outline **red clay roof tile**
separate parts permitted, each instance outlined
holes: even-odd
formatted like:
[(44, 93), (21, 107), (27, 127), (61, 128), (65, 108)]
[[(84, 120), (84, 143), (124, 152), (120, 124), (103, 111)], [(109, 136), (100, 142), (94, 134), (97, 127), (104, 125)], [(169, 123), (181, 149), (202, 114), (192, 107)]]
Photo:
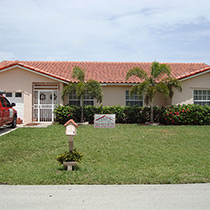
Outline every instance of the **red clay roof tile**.
[[(0, 71), (4, 69), (18, 65), (40, 73), (49, 76), (59, 79), (65, 82), (76, 82), (76, 80), (72, 78), (72, 71), (75, 66), (85, 69), (86, 73), (86, 80), (91, 79), (97, 80), (101, 83), (137, 83), (141, 81), (138, 77), (132, 77), (126, 82), (126, 74), (128, 70), (134, 67), (139, 67), (143, 69), (149, 73), (152, 62), (90, 62), (56, 61), (2, 61), (0, 64)], [(204, 63), (166, 63), (171, 67), (172, 71), (172, 76), (178, 79), (183, 79), (191, 76), (197, 74), (210, 70), (210, 66)]]

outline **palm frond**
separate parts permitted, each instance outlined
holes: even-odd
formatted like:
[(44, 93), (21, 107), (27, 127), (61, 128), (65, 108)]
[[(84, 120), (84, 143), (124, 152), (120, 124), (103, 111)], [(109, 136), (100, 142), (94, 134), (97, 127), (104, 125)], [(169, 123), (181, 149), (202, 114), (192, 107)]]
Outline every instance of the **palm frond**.
[(155, 94), (157, 90), (155, 86), (150, 86), (150, 84), (147, 88), (146, 90), (145, 88), (145, 103), (148, 104), (152, 102)]
[(158, 76), (159, 64), (158, 62), (154, 61), (151, 66), (151, 76), (156, 78)]
[(73, 68), (73, 73), (72, 78), (74, 78), (80, 81), (80, 82), (84, 82), (85, 78), (85, 70), (82, 69), (76, 66)]
[(169, 91), (170, 92), (168, 87), (165, 83), (161, 82), (159, 82), (156, 86), (157, 91), (163, 94), (166, 99), (169, 95)]
[(99, 82), (91, 79), (89, 80), (88, 80), (86, 84), (86, 88), (88, 93), (89, 94), (98, 100), (96, 101), (100, 103), (101, 103), (103, 98), (103, 94), (101, 86)]
[[(147, 80), (146, 80), (141, 83), (137, 85), (132, 86), (129, 91), (131, 97), (133, 97), (134, 94), (137, 94), (139, 98), (140, 98), (146, 94), (147, 92), (147, 90), (149, 86), (150, 82)], [(144, 98), (147, 99), (147, 97)], [(146, 104), (148, 104), (147, 101)]]
[(85, 83), (81, 82), (79, 82), (76, 86), (75, 91), (76, 89), (76, 94), (80, 99), (83, 95), (84, 96), (86, 88), (86, 87)]
[(181, 83), (178, 79), (169, 77), (165, 78), (161, 81), (164, 83), (168, 86), (169, 92), (169, 97), (172, 98), (174, 94), (173, 89), (174, 88), (175, 88), (180, 92), (182, 91), (182, 87)]
[(133, 68), (129, 70), (128, 71), (126, 75), (126, 80), (127, 80), (132, 76), (137, 76), (138, 78), (145, 79), (147, 78), (147, 74), (144, 70), (137, 67), (136, 67), (134, 68)]
[(77, 84), (75, 83), (69, 83), (68, 85), (64, 87), (62, 92), (62, 96), (61, 96), (64, 101), (65, 96), (69, 95), (71, 92), (75, 90)]
[(149, 88), (150, 82), (149, 80), (146, 80), (142, 82), (138, 85), (138, 91), (140, 95), (143, 95), (147, 90)]
[(132, 97), (136, 94), (138, 94), (138, 86), (140, 85), (134, 85), (129, 89), (129, 93), (130, 97)]
[(171, 74), (171, 69), (169, 65), (165, 64), (159, 64), (159, 62), (153, 62), (151, 68), (151, 76), (155, 78), (157, 78), (164, 74), (166, 74), (168, 76), (172, 75)]

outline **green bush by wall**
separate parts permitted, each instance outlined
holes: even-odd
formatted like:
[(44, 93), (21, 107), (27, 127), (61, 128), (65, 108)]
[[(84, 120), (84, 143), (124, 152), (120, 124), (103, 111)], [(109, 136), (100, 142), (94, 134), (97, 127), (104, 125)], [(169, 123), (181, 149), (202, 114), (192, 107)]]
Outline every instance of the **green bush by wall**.
[(189, 104), (191, 105), (173, 105), (165, 107), (162, 107), (162, 115), (161, 122), (162, 124), (175, 125), (210, 125), (210, 108), (209, 106), (205, 106), (195, 105)]
[[(154, 121), (162, 124), (169, 125), (210, 125), (210, 106), (190, 105), (171, 105), (169, 106), (160, 107), (156, 106), (154, 108)], [(149, 121), (150, 111), (150, 107), (146, 107), (132, 106), (134, 107), (126, 106), (84, 106), (84, 120), (90, 123), (94, 123), (94, 114), (116, 114), (116, 123), (144, 123)], [(80, 120), (80, 114), (81, 108), (77, 106), (59, 106), (54, 111), (56, 116), (55, 121), (61, 124), (65, 124), (69, 119), (74, 119), (74, 121), (79, 122)]]

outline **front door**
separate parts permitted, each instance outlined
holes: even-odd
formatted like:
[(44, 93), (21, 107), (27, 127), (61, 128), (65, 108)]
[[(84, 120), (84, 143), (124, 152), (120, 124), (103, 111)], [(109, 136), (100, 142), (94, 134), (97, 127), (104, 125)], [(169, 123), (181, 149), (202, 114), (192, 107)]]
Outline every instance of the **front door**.
[(58, 103), (58, 91), (56, 90), (37, 90), (33, 93), (35, 94), (34, 99), (34, 104), (33, 117), (33, 121), (42, 122), (52, 122), (54, 119), (54, 115), (53, 110), (54, 112), (55, 107)]

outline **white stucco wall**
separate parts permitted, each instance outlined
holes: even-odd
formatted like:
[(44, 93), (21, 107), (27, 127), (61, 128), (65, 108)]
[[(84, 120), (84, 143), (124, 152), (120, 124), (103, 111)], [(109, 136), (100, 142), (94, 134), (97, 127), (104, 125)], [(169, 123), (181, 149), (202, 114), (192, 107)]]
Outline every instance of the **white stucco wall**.
[(102, 88), (104, 96), (103, 98), (103, 102), (102, 102), (104, 106), (123, 105), (121, 106), (124, 106), (126, 104), (125, 97), (126, 90), (129, 90), (130, 87), (128, 86), (121, 86), (115, 85), (111, 86), (107, 85), (109, 86), (103, 86)]
[[(122, 105), (122, 106), (126, 105), (126, 97), (125, 99), (126, 94), (126, 90), (128, 90), (132, 87), (130, 86), (116, 85), (110, 86), (112, 85), (106, 85), (108, 86), (103, 86), (102, 88), (104, 96), (103, 98), (103, 102), (102, 102), (104, 106)], [(169, 103), (168, 99), (165, 99), (162, 94), (158, 93), (157, 93), (154, 99), (154, 105), (156, 105), (163, 106), (168, 104)]]
[(178, 92), (175, 88), (174, 92), (174, 95), (172, 99), (172, 104), (193, 104), (193, 91), (196, 90), (210, 90), (210, 73), (206, 73), (199, 76), (193, 77), (192, 78), (181, 81), (183, 90), (181, 91), (183, 92)]
[[(27, 71), (17, 67), (1, 72), (0, 73), (0, 89), (5, 91), (8, 92), (22, 92), (24, 101), (24, 117), (23, 121), (25, 124), (28, 123), (32, 122), (32, 91), (33, 93), (32, 87), (32, 83), (35, 82), (58, 82), (52, 79)], [(59, 84), (62, 86), (62, 83)]]
[[(132, 87), (130, 86), (126, 85), (108, 85), (106, 86), (102, 86), (103, 96), (103, 100), (102, 102), (103, 106), (109, 106), (118, 105), (125, 106), (126, 104), (126, 90), (128, 90)], [(165, 99), (162, 94), (158, 93), (157, 93), (154, 99), (154, 105), (164, 106), (170, 104), (170, 99)], [(65, 97), (65, 101), (64, 104), (68, 104), (68, 97)], [(99, 105), (100, 104), (95, 101), (94, 102), (95, 106)]]

